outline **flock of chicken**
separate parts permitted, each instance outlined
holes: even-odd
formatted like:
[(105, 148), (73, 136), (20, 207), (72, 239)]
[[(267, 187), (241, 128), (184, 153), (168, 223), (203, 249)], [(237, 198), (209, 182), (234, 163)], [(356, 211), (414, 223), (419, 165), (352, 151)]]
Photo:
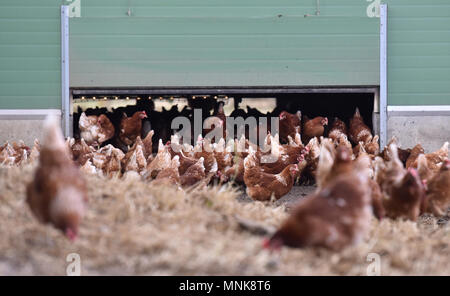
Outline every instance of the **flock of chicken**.
[(34, 180), (27, 186), (27, 200), (33, 212), (41, 222), (51, 223), (64, 232), (71, 239), (75, 239), (86, 205), (87, 193), (81, 172), (112, 177), (136, 178), (183, 189), (230, 181), (245, 184), (247, 194), (253, 199), (263, 201), (280, 198), (290, 191), (295, 182), (315, 181), (318, 186), (314, 194), (299, 201), (291, 215), (265, 245), (272, 249), (284, 245), (296, 247), (319, 246), (337, 250), (360, 240), (368, 230), (373, 215), (379, 219), (385, 217), (415, 220), (423, 213), (431, 213), (437, 216), (445, 215), (450, 205), (450, 162), (448, 158), (448, 141), (435, 153), (425, 154), (420, 144), (410, 149), (400, 149), (394, 138), (380, 154), (377, 136), (373, 136), (357, 109), (348, 126), (336, 117), (328, 132), (328, 137), (324, 137), (324, 127), (329, 121), (322, 117), (301, 120), (300, 112), (293, 114), (286, 112), (280, 114), (280, 134), (273, 136), (269, 133), (260, 147), (243, 138), (225, 141), (222, 137), (216, 144), (200, 136), (194, 146), (181, 142), (176, 134), (165, 144), (159, 139), (157, 155), (152, 154), (152, 130), (141, 140), (139, 123), (146, 116), (145, 112), (138, 112), (122, 120), (119, 138), (130, 147), (126, 153), (110, 144), (99, 147), (110, 135), (104, 127), (108, 124), (101, 116), (80, 116), (81, 140), (70, 139), (64, 140), (56, 120), (47, 119), (44, 129), (45, 136), (41, 146), (37, 141), (31, 149), (20, 143), (6, 144), (0, 148), (0, 163), (7, 165), (30, 163), (39, 158)]

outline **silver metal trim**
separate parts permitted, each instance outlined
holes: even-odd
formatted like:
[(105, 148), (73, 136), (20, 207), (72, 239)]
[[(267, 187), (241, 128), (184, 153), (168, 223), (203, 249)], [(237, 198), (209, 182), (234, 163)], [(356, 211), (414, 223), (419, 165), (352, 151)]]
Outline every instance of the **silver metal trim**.
[(388, 23), (387, 16), (387, 4), (381, 4), (380, 7), (380, 91), (379, 95), (380, 107), (380, 145), (382, 150), (387, 143), (387, 110), (388, 94), (387, 90), (388, 86), (387, 67), (387, 27)]
[(376, 113), (380, 113), (380, 91), (378, 87), (374, 93), (373, 112)]
[[(71, 91), (70, 94), (70, 99), (69, 104), (70, 108), (69, 117), (69, 126), (72, 127), (73, 127), (73, 109), (74, 111), (73, 104), (73, 95)], [(73, 137), (73, 128), (70, 128), (69, 131), (68, 137)]]
[(61, 8), (61, 91), (62, 127), (63, 133), (66, 137), (70, 135), (70, 93), (69, 64), (69, 6), (64, 6), (64, 4)]
[(389, 117), (400, 116), (450, 116), (450, 105), (415, 105), (413, 106), (388, 106), (387, 111)]
[(0, 120), (42, 120), (46, 118), (46, 116), (52, 114), (52, 115), (61, 116), (61, 110), (57, 109), (0, 109)]
[(249, 86), (243, 87), (223, 87), (160, 87), (156, 88), (136, 87), (127, 88), (123, 87), (113, 88), (72, 88), (72, 94), (76, 96), (85, 95), (149, 95), (153, 94), (164, 95), (185, 95), (222, 94), (227, 95), (238, 94), (242, 95), (251, 94), (273, 94), (296, 93), (375, 93), (379, 90), (377, 86), (354, 87), (350, 86), (334, 87), (309, 87), (287, 86), (278, 86), (256, 87)]

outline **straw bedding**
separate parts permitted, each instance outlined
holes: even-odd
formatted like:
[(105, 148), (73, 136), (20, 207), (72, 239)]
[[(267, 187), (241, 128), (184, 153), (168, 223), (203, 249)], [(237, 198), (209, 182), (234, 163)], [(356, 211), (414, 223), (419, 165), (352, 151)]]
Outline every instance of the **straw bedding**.
[(0, 275), (65, 275), (67, 266), (66, 258), (69, 253), (76, 253), (81, 256), (81, 275), (365, 275), (369, 264), (366, 257), (370, 252), (381, 255), (381, 275), (450, 275), (450, 223), (428, 216), (423, 217), (417, 222), (384, 220), (380, 222), (374, 219), (370, 235), (360, 244), (337, 253), (321, 249), (296, 249), (284, 248), (276, 253), (261, 249), (263, 237), (241, 227), (241, 220), (250, 221), (268, 229), (277, 227), (288, 215), (285, 204), (240, 201), (242, 192), (230, 187), (214, 187), (185, 193), (172, 188), (160, 187), (132, 179), (122, 180), (87, 177), (89, 190), (89, 209), (81, 227), (79, 239), (72, 243), (51, 226), (38, 224), (25, 202), (25, 184), (32, 178), (33, 167), (0, 168)]

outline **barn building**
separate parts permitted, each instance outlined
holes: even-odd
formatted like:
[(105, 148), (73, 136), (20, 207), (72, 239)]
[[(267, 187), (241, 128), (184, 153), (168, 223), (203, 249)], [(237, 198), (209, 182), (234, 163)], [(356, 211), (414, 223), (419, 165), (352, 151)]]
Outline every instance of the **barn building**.
[(74, 102), (105, 100), (193, 98), (197, 96), (228, 98), (275, 98), (277, 103), (297, 107), (306, 113), (349, 118), (358, 105), (369, 124), (380, 137), (382, 146), (393, 136), (399, 138), (401, 145), (409, 147), (419, 142), (428, 150), (437, 149), (450, 135), (450, 2), (445, 0), (340, 0), (271, 0), (170, 0), (64, 0), (1, 0), (0, 5), (0, 141), (23, 139), (27, 143), (40, 136), (42, 119), (49, 113), (61, 115), (63, 130), (67, 136), (73, 133)]

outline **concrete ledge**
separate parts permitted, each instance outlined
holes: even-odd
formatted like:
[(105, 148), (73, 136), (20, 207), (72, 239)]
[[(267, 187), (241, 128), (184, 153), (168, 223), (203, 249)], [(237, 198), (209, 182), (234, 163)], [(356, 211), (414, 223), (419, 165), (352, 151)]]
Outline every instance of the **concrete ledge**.
[(388, 130), (387, 132), (389, 141), (393, 135), (399, 140), (401, 147), (410, 148), (419, 143), (423, 146), (426, 152), (431, 152), (436, 150), (442, 146), (445, 141), (450, 141), (450, 115), (436, 115), (440, 113), (434, 113), (432, 117), (428, 112), (426, 115), (415, 115), (411, 114), (403, 115), (396, 115), (400, 113), (388, 113)]
[(28, 145), (33, 145), (35, 138), (42, 140), (42, 129), (45, 117), (50, 114), (61, 116), (61, 110), (57, 109), (0, 109), (0, 146), (6, 141), (14, 141), (23, 140)]
[(7, 141), (11, 142), (14, 141), (23, 140), (26, 145), (31, 145), (34, 143), (34, 139), (42, 140), (42, 134), (44, 119), (36, 120), (26, 120), (5, 119), (7, 120), (0, 119), (0, 146)]

